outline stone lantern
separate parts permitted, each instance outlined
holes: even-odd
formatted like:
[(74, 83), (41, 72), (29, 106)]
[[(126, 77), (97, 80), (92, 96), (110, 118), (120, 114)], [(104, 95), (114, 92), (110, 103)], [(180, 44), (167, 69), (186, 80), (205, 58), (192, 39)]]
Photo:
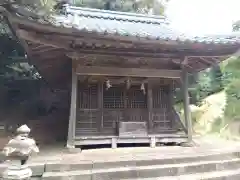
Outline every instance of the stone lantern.
[(3, 172), (2, 176), (4, 180), (25, 180), (30, 179), (30, 178), (32, 174), (32, 170), (28, 167), (27, 163), (26, 165), (28, 159), (33, 152), (35, 152), (36, 153), (40, 151), (35, 142), (35, 140), (28, 137), (30, 132), (30, 130), (27, 125), (23, 125), (17, 129), (16, 133), (17, 133), (15, 137), (11, 139), (8, 143), (4, 148), (2, 153), (10, 163), (9, 167)]

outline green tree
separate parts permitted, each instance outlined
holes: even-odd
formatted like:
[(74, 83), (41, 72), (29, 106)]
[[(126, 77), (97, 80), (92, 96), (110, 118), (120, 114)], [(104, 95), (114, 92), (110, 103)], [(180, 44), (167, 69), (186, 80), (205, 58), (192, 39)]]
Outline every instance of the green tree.
[(169, 1), (167, 0), (162, 1), (156, 0), (75, 0), (74, 2), (76, 6), (94, 8), (108, 10), (118, 11), (131, 12), (141, 13), (145, 14), (149, 14), (162, 15), (164, 12), (165, 3)]
[(189, 92), (190, 90), (191, 99), (191, 103), (196, 104), (197, 104), (201, 103), (203, 99), (212, 94), (219, 92), (224, 89), (223, 82), (222, 83), (223, 77), (223, 75), (221, 69), (219, 65), (215, 65), (217, 66), (212, 67), (198, 73), (192, 77), (188, 79), (192, 81), (190, 82), (189, 83), (190, 87)]
[(27, 64), (27, 59), (25, 55), (25, 51), (22, 46), (16, 39), (9, 29), (8, 25), (2, 17), (0, 27), (0, 79), (2, 80), (11, 79), (18, 78), (16, 79), (23, 78), (31, 78), (36, 77), (36, 72), (33, 67)]
[(211, 86), (210, 91), (211, 95), (213, 93), (216, 93), (222, 90), (223, 90), (223, 84), (222, 80), (223, 76), (221, 69), (219, 65), (217, 65), (211, 68), (209, 73), (210, 79), (211, 83), (210, 81)]
[(239, 106), (240, 100), (240, 90), (239, 92), (240, 86), (240, 75), (239, 71), (240, 65), (240, 59), (238, 58), (232, 58), (227, 62), (223, 64), (224, 82), (224, 86), (226, 90), (228, 97), (228, 105), (225, 114), (227, 122), (228, 120), (232, 120), (236, 117), (240, 117), (240, 104)]
[(131, 12), (144, 13), (144, 14), (148, 13), (153, 14), (162, 15), (164, 12), (165, 3), (169, 1), (170, 0), (58, 0), (6, 0), (2, 0), (1, 2), (0, 0), (0, 5), (5, 7), (6, 8), (10, 11), (15, 11), (16, 7), (11, 5), (19, 5), (19, 6), (31, 8), (32, 11), (36, 12), (41, 15), (47, 14), (52, 12), (59, 8), (61, 8), (61, 4), (62, 5), (66, 3), (73, 4), (77, 6), (93, 8), (109, 10), (118, 11)]

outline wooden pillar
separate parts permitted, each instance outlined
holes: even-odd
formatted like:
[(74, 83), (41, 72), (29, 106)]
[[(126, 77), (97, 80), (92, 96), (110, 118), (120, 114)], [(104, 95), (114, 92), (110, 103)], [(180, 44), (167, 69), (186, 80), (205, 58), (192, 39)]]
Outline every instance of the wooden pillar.
[[(148, 105), (148, 115), (149, 113), (148, 122), (148, 131), (151, 131), (153, 128), (153, 121), (152, 117), (153, 111), (153, 104), (152, 89), (151, 82), (148, 83), (147, 97), (148, 103), (147, 101)], [(151, 137), (150, 142), (151, 140), (150, 145), (153, 149), (156, 145), (156, 141), (155, 137)]]
[(99, 132), (102, 132), (103, 128), (102, 130), (103, 126), (103, 82), (100, 81), (98, 84), (98, 102), (99, 116), (100, 114), (99, 120), (100, 120), (98, 124)]
[(67, 147), (69, 148), (73, 148), (75, 147), (74, 143), (75, 133), (76, 119), (77, 101), (77, 92), (78, 80), (77, 75), (74, 68), (72, 70), (72, 76), (71, 97), (70, 114), (69, 121), (68, 134)]
[(148, 109), (149, 118), (148, 116), (149, 119), (148, 120), (149, 129), (152, 129), (153, 127), (152, 120), (153, 106), (152, 91), (152, 87), (150, 83), (148, 83), (147, 97), (148, 103), (147, 101), (148, 105), (147, 103)]
[(192, 142), (192, 122), (190, 108), (188, 88), (188, 72), (184, 69), (183, 68), (182, 77), (182, 86), (184, 105), (184, 111), (185, 125), (187, 129), (188, 142)]

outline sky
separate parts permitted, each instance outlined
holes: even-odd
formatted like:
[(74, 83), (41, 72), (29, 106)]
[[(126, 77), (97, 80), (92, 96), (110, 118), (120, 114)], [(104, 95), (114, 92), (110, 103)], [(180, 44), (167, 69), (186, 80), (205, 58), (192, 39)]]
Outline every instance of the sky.
[(237, 20), (240, 20), (240, 0), (170, 0), (167, 6), (166, 10), (166, 14), (171, 23), (171, 26), (175, 29), (181, 32), (193, 35), (198, 35), (219, 34), (226, 34), (231, 33), (232, 29), (232, 23)]

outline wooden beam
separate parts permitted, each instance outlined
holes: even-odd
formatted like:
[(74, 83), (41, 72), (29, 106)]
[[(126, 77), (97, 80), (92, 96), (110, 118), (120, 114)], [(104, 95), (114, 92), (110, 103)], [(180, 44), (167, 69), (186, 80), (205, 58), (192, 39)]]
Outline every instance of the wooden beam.
[[(128, 57), (112, 55), (91, 54), (81, 54), (76, 52), (74, 53), (66, 53), (66, 57), (67, 56), (72, 59), (76, 59), (77, 60), (79, 65), (85, 66), (86, 65), (97, 66), (101, 66), (101, 63), (104, 67), (105, 66), (128, 67), (137, 68), (141, 66), (143, 68), (144, 66), (148, 68), (153, 68), (160, 67), (163, 69), (180, 69), (180, 65), (173, 62), (172, 63), (173, 58), (159, 58), (149, 57), (145, 58), (141, 57)], [(142, 62), (144, 58), (146, 62)]]
[(210, 58), (199, 57), (198, 61), (202, 62), (210, 66), (215, 66), (219, 63), (214, 60), (212, 61), (208, 59)]
[(106, 77), (104, 78), (110, 80), (111, 84), (126, 84), (126, 82), (129, 78), (130, 81), (130, 84), (133, 85), (133, 84), (136, 85), (136, 84), (138, 85), (142, 83), (148, 83), (148, 78), (132, 78), (123, 76), (124, 77), (120, 78)]
[(56, 48), (70, 49), (70, 46), (69, 48), (66, 46), (62, 44), (54, 42), (52, 42), (48, 40), (46, 40), (42, 38), (40, 38), (35, 35), (33, 35), (33, 34), (23, 30), (17, 30), (16, 33), (18, 34), (19, 38), (32, 42), (40, 44), (45, 45)]
[(31, 47), (31, 50), (36, 52), (43, 53), (41, 52), (46, 52), (48, 50), (52, 51), (50, 50), (55, 50), (57, 49), (51, 46), (47, 46), (42, 44), (40, 45), (35, 47)]
[(78, 59), (79, 55), (81, 58), (82, 54), (93, 54), (109, 56), (110, 55), (114, 56), (131, 57), (146, 57), (156, 59), (166, 60), (167, 59), (178, 59), (179, 57), (180, 56), (176, 53), (172, 53), (156, 52), (151, 51), (151, 50), (135, 49), (125, 48), (127, 49), (111, 47), (113, 48), (78, 48), (73, 50), (77, 52), (72, 53), (68, 53), (67, 56), (72, 57), (76, 59)]
[(136, 77), (140, 77), (155, 78), (159, 77), (168, 78), (181, 78), (181, 70), (174, 70), (154, 69), (150, 69), (130, 68), (122, 68), (110, 67), (90, 66), (80, 66), (78, 65), (76, 72), (79, 75), (84, 75), (103, 76), (117, 76)]

